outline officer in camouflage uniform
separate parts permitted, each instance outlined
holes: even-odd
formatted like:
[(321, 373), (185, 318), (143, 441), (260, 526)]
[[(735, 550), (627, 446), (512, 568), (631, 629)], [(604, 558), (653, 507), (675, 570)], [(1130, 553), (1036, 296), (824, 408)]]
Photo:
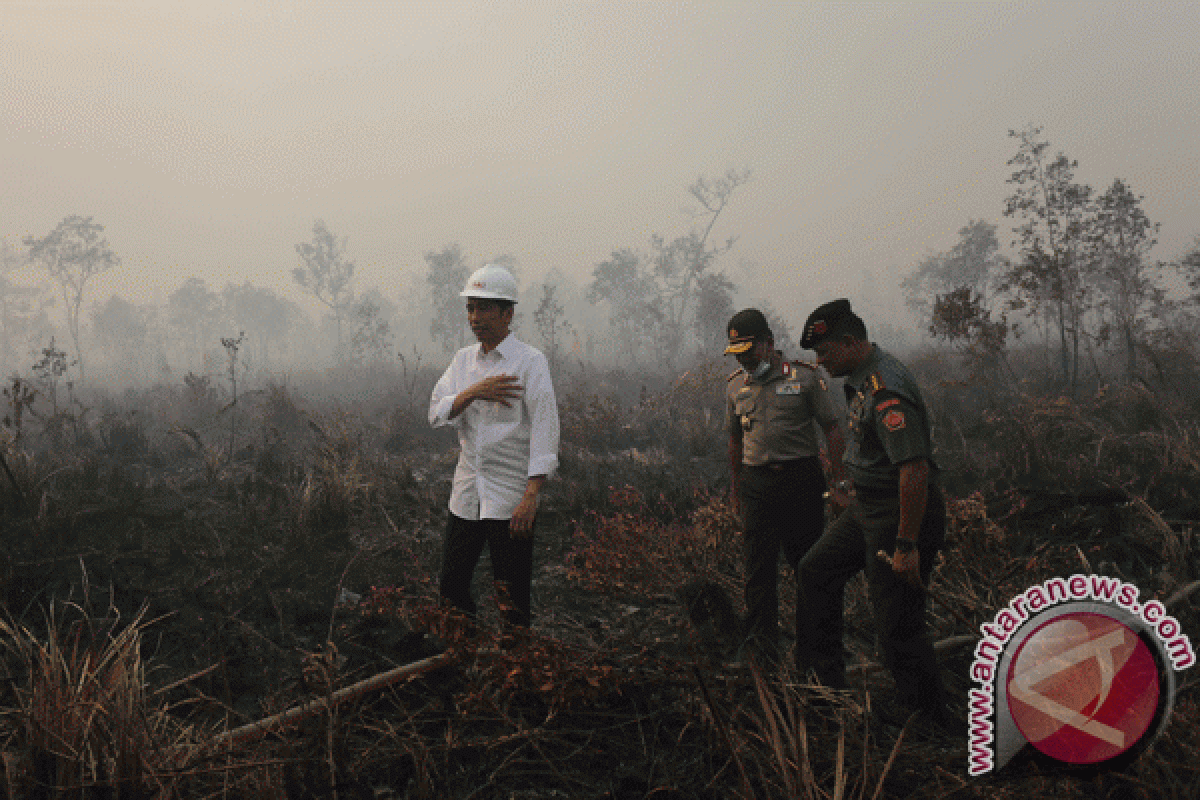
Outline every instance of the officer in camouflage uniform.
[(844, 584), (864, 568), (885, 664), (894, 677), (900, 702), (940, 723), (947, 722), (943, 687), (925, 620), (925, 590), (936, 555), (944, 540), (945, 510), (941, 493), (933, 483), (937, 468), (933, 459), (928, 411), (913, 376), (903, 364), (868, 340), (865, 326), (844, 298), (822, 305), (811, 314), (802, 333), (801, 347), (816, 350), (818, 362), (833, 376), (845, 378), (844, 388), (849, 406), (848, 432), (844, 461), (851, 480), (853, 497), (839, 490), (833, 492), (835, 505), (848, 505), (848, 511), (836, 519), (809, 551), (799, 566), (800, 616), (796, 654), (802, 673), (811, 667), (824, 685), (836, 688), (846, 687), (842, 634)]
[(757, 658), (761, 664), (777, 660), (778, 612), (778, 562), (780, 547), (794, 569), (823, 529), (825, 480), (819, 457), (815, 421), (824, 429), (837, 479), (840, 475), (843, 441), (828, 391), (825, 371), (809, 363), (784, 361), (774, 347), (773, 335), (762, 312), (748, 308), (734, 315), (727, 328), (729, 344), (724, 353), (735, 355), (741, 367), (727, 381), (726, 424), (730, 432), (729, 448), (734, 508), (743, 518), (746, 567), (745, 600), (748, 610), (744, 654)]

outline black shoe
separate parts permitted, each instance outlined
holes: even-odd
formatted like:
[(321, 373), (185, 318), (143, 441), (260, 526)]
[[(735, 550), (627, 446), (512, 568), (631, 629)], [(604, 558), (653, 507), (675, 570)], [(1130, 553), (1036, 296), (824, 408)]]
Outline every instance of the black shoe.
[(928, 738), (943, 740), (957, 744), (966, 744), (968, 737), (968, 726), (965, 719), (950, 713), (945, 707), (932, 710), (921, 710), (915, 722), (915, 730)]
[(796, 671), (799, 681), (803, 684), (818, 686), (837, 691), (845, 691), (849, 689), (848, 683), (846, 679), (844, 667), (836, 664), (813, 664), (796, 660)]
[(967, 740), (967, 726), (965, 721), (951, 714), (945, 708), (933, 709), (915, 709), (902, 706), (890, 706), (881, 703), (874, 711), (874, 720), (878, 727), (878, 732), (892, 739), (898, 738), (902, 731), (906, 740), (966, 745)]

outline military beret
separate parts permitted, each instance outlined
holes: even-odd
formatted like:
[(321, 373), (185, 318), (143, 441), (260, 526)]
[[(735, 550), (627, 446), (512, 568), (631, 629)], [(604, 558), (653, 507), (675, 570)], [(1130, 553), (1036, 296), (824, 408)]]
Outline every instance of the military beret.
[(842, 318), (853, 315), (849, 300), (845, 298), (841, 298), (822, 305), (812, 312), (805, 323), (800, 344), (803, 349), (812, 349), (821, 341), (828, 337)]
[(766, 319), (762, 312), (756, 309), (750, 308), (737, 312), (730, 320), (727, 327), (729, 342), (724, 354), (739, 354), (749, 350), (756, 340), (773, 339), (773, 335)]

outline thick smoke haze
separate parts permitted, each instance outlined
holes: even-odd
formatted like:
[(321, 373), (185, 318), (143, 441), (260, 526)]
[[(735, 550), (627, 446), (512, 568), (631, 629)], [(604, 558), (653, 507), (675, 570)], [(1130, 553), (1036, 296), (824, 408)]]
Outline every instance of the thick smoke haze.
[[(320, 308), (291, 281), (298, 243), (310, 240), (317, 218), (346, 243), (359, 293), (376, 286), (405, 312), (428, 314), (425, 254), (457, 241), (474, 266), (498, 254), (512, 256), (525, 288), (554, 275), (574, 286), (577, 303), (596, 266), (621, 247), (644, 248), (654, 232), (673, 239), (693, 226), (687, 187), (700, 175), (719, 176), (732, 167), (754, 171), (716, 223), (713, 240), (738, 239), (717, 265), (737, 284), (739, 305), (767, 301), (796, 327), (817, 302), (844, 294), (895, 326), (912, 329), (897, 284), (924, 255), (949, 248), (968, 219), (996, 221), (1005, 247), (1012, 224), (1001, 216), (1014, 144), (1007, 131), (1040, 124), (1052, 147), (1079, 161), (1078, 178), (1101, 189), (1119, 177), (1141, 196), (1150, 219), (1162, 224), (1155, 258), (1176, 259), (1200, 231), (1200, 143), (1194, 132), (1200, 114), (1199, 10), (1193, 3), (638, 3), (7, 2), (0, 5), (0, 176), (0, 233), (11, 246), (46, 234), (68, 214), (95, 217), (122, 263), (89, 287), (89, 309), (115, 294), (137, 303), (161, 303), (192, 275), (217, 290), (229, 283), (271, 287), (316, 315)], [(587, 325), (603, 324), (602, 311), (579, 311)]]

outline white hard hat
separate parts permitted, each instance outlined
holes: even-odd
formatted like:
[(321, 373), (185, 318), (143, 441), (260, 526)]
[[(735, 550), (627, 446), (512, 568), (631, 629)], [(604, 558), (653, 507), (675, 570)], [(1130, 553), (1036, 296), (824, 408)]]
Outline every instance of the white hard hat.
[(500, 265), (490, 264), (482, 267), (473, 273), (469, 278), (460, 296), (469, 297), (504, 300), (517, 303), (517, 287), (515, 279), (509, 271)]

